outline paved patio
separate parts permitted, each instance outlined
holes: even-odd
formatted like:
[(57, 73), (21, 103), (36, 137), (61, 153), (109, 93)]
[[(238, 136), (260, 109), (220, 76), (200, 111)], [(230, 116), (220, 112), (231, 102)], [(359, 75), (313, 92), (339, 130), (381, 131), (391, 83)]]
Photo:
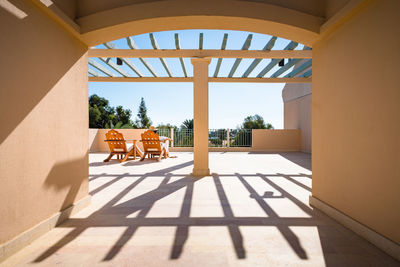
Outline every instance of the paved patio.
[(92, 205), (43, 236), (2, 264), (6, 266), (22, 265), (60, 266), (91, 266), (95, 265), (114, 266), (399, 266), (399, 263), (353, 233), (318, 211), (314, 211), (308, 204), (308, 198), (311, 192), (311, 159), (309, 154), (299, 153), (287, 153), (272, 154), (231, 152), (227, 153), (210, 153), (210, 166), (213, 176), (196, 179), (191, 177), (193, 153), (173, 153), (176, 157), (157, 162), (153, 160), (103, 163), (106, 154), (90, 154), (90, 192), (92, 196)]

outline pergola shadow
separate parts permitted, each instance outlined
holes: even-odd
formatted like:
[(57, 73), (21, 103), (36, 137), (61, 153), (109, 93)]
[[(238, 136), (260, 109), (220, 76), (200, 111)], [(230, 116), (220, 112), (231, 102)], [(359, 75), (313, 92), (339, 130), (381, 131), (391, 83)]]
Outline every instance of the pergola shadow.
[[(343, 248), (336, 248), (337, 244), (341, 245), (353, 242), (357, 245), (348, 252), (346, 247), (346, 253), (351, 253), (355, 250), (361, 253), (370, 252), (377, 255), (368, 259), (378, 261), (384, 258), (375, 253), (383, 254), (366, 242), (320, 212), (313, 209), (283, 187), (288, 186), (311, 192), (311, 188), (299, 181), (311, 179), (311, 175), (302, 174), (260, 173), (213, 173), (211, 177), (211, 186), (215, 187), (218, 201), (223, 213), (223, 217), (191, 217), (195, 184), (203, 179), (210, 179), (210, 177), (197, 178), (189, 175), (172, 173), (175, 171), (193, 165), (193, 161), (189, 160), (166, 168), (142, 174), (132, 174), (128, 173), (116, 174), (102, 173), (90, 176), (90, 182), (103, 177), (109, 180), (89, 192), (93, 197), (122, 179), (126, 180), (132, 178), (131, 182), (103, 206), (86, 218), (72, 218), (57, 227), (73, 229), (32, 261), (36, 263), (42, 262), (79, 237), (86, 230), (92, 228), (117, 227), (125, 227), (124, 231), (119, 238), (108, 250), (102, 258), (104, 262), (113, 260), (128, 243), (137, 232), (140, 227), (175, 227), (175, 232), (169, 255), (169, 260), (177, 260), (181, 257), (190, 235), (190, 227), (226, 227), (237, 259), (246, 259), (248, 255), (241, 227), (255, 227), (266, 226), (275, 227), (286, 242), (287, 246), (299, 260), (310, 260), (313, 252), (301, 242), (293, 227), (315, 227), (318, 231), (318, 236), (321, 246), (326, 266), (338, 266), (335, 256)], [(235, 216), (223, 179), (235, 179), (246, 191), (251, 199), (256, 202), (266, 216)], [(149, 213), (156, 202), (183, 189), (184, 194), (178, 217), (148, 217)], [(289, 201), (302, 211), (307, 216), (300, 216), (284, 217), (279, 215), (280, 211), (271, 207), (267, 199), (285, 199)], [(158, 186), (152, 190), (122, 202), (130, 192), (143, 182), (150, 179), (155, 179), (160, 182)], [(264, 191), (262, 195), (249, 182), (252, 178), (256, 178), (274, 191)], [(351, 264), (354, 260), (350, 258), (344, 261)]]
[[(192, 203), (194, 184), (201, 179), (187, 175), (177, 181), (169, 182), (173, 176), (184, 176), (171, 173), (172, 171), (192, 165), (193, 161), (188, 161), (165, 169), (149, 173), (135, 175), (126, 173), (118, 175), (113, 175), (104, 173), (91, 176), (90, 180), (92, 181), (101, 177), (113, 177), (110, 181), (91, 191), (90, 195), (95, 195), (123, 178), (137, 178), (101, 208), (86, 218), (72, 218), (57, 227), (74, 228), (71, 232), (36, 258), (33, 262), (41, 262), (75, 239), (87, 229), (94, 227), (128, 227), (125, 231), (104, 257), (102, 261), (108, 261), (114, 258), (132, 237), (139, 227), (146, 226), (176, 226), (175, 238), (170, 253), (170, 259), (178, 259), (181, 255), (189, 235), (189, 228), (193, 226), (227, 226), (235, 252), (238, 259), (246, 259), (246, 249), (243, 242), (243, 237), (239, 226), (275, 226), (280, 232), (297, 256), (301, 259), (307, 259), (308, 255), (295, 233), (291, 230), (289, 226), (315, 226), (315, 214), (312, 209), (267, 177), (282, 177), (305, 189), (311, 190), (290, 177), (306, 175), (263, 174), (259, 173), (255, 174), (213, 174), (212, 179), (215, 186), (223, 213), (224, 217), (190, 217)], [(265, 213), (267, 217), (235, 217), (224, 188), (221, 182), (221, 177), (230, 176), (234, 179), (238, 179), (247, 190), (250, 198), (255, 199)], [(179, 217), (147, 218), (147, 215), (156, 202), (181, 189), (186, 189), (180, 211)], [(265, 202), (266, 198), (285, 198), (291, 201), (307, 214), (310, 218), (286, 217), (281, 217)], [(116, 204), (140, 183), (155, 176), (164, 176), (161, 182), (157, 188), (120, 204)], [(260, 177), (266, 183), (280, 193), (280, 196), (274, 196), (272, 192), (267, 192), (263, 195), (258, 195), (256, 191), (246, 180), (244, 176)], [(104, 215), (111, 210), (114, 217), (110, 220), (104, 220)], [(127, 216), (138, 211), (136, 217), (131, 218)]]

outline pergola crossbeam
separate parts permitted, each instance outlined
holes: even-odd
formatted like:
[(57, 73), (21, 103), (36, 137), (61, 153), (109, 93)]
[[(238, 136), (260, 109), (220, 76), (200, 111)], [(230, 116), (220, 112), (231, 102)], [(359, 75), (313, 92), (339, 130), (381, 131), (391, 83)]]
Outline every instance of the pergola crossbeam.
[(100, 57), (99, 59), (106, 64), (115, 71), (122, 75), (122, 76), (126, 77), (130, 77), (130, 75), (125, 71), (120, 68), (117, 64), (112, 61), (112, 58), (108, 58)]
[[(209, 82), (242, 82), (273, 83), (310, 82), (312, 74), (312, 52), (311, 48), (306, 46), (301, 50), (293, 50), (298, 46), (298, 42), (290, 41), (283, 50), (272, 50), (279, 37), (273, 36), (267, 41), (262, 50), (249, 50), (252, 40), (253, 34), (248, 34), (240, 50), (226, 50), (228, 37), (228, 33), (224, 33), (222, 43), (220, 49), (204, 49), (204, 33), (199, 33), (198, 45), (198, 49), (182, 49), (180, 42), (181, 39), (178, 33), (174, 33), (175, 45), (175, 49), (160, 49), (155, 37), (153, 33), (149, 33), (149, 38), (153, 49), (139, 49), (132, 37), (127, 37), (126, 40), (130, 49), (118, 49), (116, 45), (112, 42), (103, 43), (107, 49), (99, 49), (93, 48), (88, 51), (89, 61), (89, 65), (100, 72), (99, 73), (92, 71), (88, 73), (92, 81), (151, 82), (193, 82), (193, 77), (189, 77), (187, 67), (185, 64), (185, 57), (194, 60), (197, 58), (208, 61), (213, 58), (217, 59), (214, 74), (209, 78)], [(183, 73), (183, 77), (174, 77), (169, 66), (167, 65), (166, 58), (175, 58), (179, 60)], [(147, 58), (158, 58), (168, 77), (159, 77), (152, 66), (145, 60)], [(228, 73), (227, 77), (218, 77), (222, 64), (224, 58), (234, 58), (235, 60)], [(153, 77), (146, 77), (132, 62), (129, 58), (138, 58), (149, 71)], [(238, 69), (243, 58), (253, 59), (251, 63), (240, 77), (233, 78)], [(268, 63), (256, 76), (256, 78), (249, 78), (249, 76), (256, 68), (263, 59), (271, 59)], [(132, 77), (131, 73), (126, 68), (122, 68), (116, 64), (120, 63), (120, 59), (139, 77)], [(284, 59), (289, 59), (283, 66), (278, 68), (277, 65)], [(272, 75), (268, 74), (272, 69), (275, 71)], [(124, 77), (117, 77), (114, 71)], [(116, 63), (112, 58), (118, 58)], [(100, 61), (93, 59), (98, 57)]]
[[(171, 72), (164, 58), (163, 57), (159, 57), (159, 59), (167, 73), (169, 77), (173, 77), (172, 76)], [(150, 33), (149, 35), (151, 43), (154, 49), (154, 50), (158, 50), (159, 48), (156, 40), (153, 34), (154, 33)], [(177, 51), (179, 51), (178, 49)]]
[[(209, 77), (208, 81), (212, 83), (212, 82), (219, 83), (310, 83), (311, 79), (306, 77), (284, 78), (237, 78)], [(193, 77), (89, 77), (89, 82), (193, 82)]]
[(203, 33), (200, 33), (199, 36), (199, 50), (203, 50)]
[(295, 76), (301, 72), (312, 66), (312, 59), (309, 59), (306, 61), (301, 65), (293, 70), (288, 74), (283, 77), (287, 78), (290, 78)]
[[(242, 76), (244, 78), (248, 77), (248, 76), (256, 67), (262, 60), (263, 59), (257, 58), (255, 59), (254, 59), (250, 66), (248, 68), (244, 73)], [(263, 51), (270, 51), (273, 47), (274, 46), (277, 39), (277, 37), (273, 36), (268, 42), (263, 49)]]
[(310, 67), (310, 69), (306, 71), (302, 74), (298, 76), (295, 77), (302, 77), (307, 78), (311, 76), (312, 74), (312, 70)]
[[(140, 77), (144, 76), (143, 75), (131, 61), (129, 58), (121, 58), (122, 61), (136, 74)], [(110, 42), (109, 42), (102, 44), (105, 46), (109, 49), (117, 49), (117, 47), (114, 43)]]
[[(236, 58), (236, 59), (232, 67), (228, 76), (229, 77), (233, 77), (233, 76), (239, 65), (242, 60), (242, 58)], [(248, 50), (251, 44), (251, 42), (253, 35), (251, 34), (249, 34), (244, 43), (241, 50)]]
[[(215, 70), (213, 77), (217, 77), (220, 69), (221, 63), (222, 65), (222, 60), (223, 60), (222, 58), (218, 58), (218, 59)], [(221, 47), (221, 50), (225, 50), (227, 43), (228, 35), (229, 34), (225, 33), (223, 39)]]
[[(270, 76), (273, 77), (280, 77), (278, 76), (284, 73), (284, 72), (288, 70), (293, 66), (301, 61), (303, 59), (289, 59), (289, 62), (284, 65), (284, 66), (279, 69), (274, 73)], [(305, 46), (303, 49), (306, 50), (310, 50), (311, 48)]]
[(101, 76), (98, 72), (94, 70), (89, 68), (88, 71), (89, 74), (95, 77), (100, 77)]
[[(256, 76), (259, 78), (264, 77), (268, 72), (282, 60), (282, 58), (286, 58), (284, 57), (280, 58), (278, 58), (272, 59), (270, 63)], [(298, 43), (293, 41), (291, 41), (285, 48), (284, 50), (293, 50), (296, 46), (297, 48)], [(302, 51), (307, 51), (305, 50), (299, 50)]]
[[(180, 50), (180, 42), (178, 33), (175, 33), (175, 45), (177, 50)], [(187, 77), (187, 73), (184, 62), (183, 58), (179, 58), (180, 63), (184, 74), (184, 77)]]
[[(155, 77), (159, 76), (157, 74), (150, 64), (144, 58), (138, 57), (138, 58), (141, 62), (149, 71), (154, 77)], [(131, 37), (128, 37), (126, 38), (128, 46), (133, 50), (135, 49), (139, 49), (139, 48)]]
[(232, 50), (210, 49), (205, 49), (201, 50), (195, 49), (182, 49), (178, 50), (174, 49), (141, 49), (137, 50), (127, 49), (89, 49), (89, 57), (106, 57), (141, 58), (218, 58), (240, 58), (279, 59), (277, 62), (284, 58), (293, 58), (308, 59), (312, 58), (312, 50), (273, 50), (269, 51), (259, 50)]
[(90, 65), (100, 71), (106, 75), (110, 77), (115, 77), (115, 75), (110, 71), (103, 66), (103, 65), (91, 58), (89, 58), (88, 61), (89, 65)]

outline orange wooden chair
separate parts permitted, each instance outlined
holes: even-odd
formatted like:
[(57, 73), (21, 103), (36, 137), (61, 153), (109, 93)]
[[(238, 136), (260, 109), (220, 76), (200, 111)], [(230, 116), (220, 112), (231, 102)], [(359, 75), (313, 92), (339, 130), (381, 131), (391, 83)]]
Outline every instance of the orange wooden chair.
[(145, 158), (147, 154), (150, 157), (158, 156), (157, 159), (159, 162), (163, 157), (166, 158), (168, 157), (168, 152), (166, 148), (165, 147), (166, 143), (165, 142), (171, 139), (168, 139), (160, 140), (159, 135), (150, 130), (147, 130), (147, 131), (141, 134), (144, 152), (143, 153), (143, 157), (142, 155), (141, 160), (142, 162)]
[(108, 162), (114, 155), (117, 155), (117, 160), (118, 158), (121, 162), (125, 162), (129, 157), (133, 157), (133, 159), (136, 159), (138, 153), (136, 145), (136, 140), (128, 140), (133, 143), (127, 145), (127, 140), (124, 139), (123, 134), (113, 129), (106, 133), (106, 138), (105, 142), (107, 142), (110, 150), (110, 154), (104, 161), (104, 162)]

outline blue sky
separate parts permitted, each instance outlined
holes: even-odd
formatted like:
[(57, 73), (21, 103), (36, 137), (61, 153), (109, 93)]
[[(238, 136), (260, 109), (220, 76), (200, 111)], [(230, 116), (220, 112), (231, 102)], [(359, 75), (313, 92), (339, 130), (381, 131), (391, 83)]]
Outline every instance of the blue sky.
[[(234, 128), (241, 124), (246, 116), (257, 114), (261, 115), (265, 121), (270, 123), (277, 129), (283, 128), (283, 104), (281, 94), (284, 84), (234, 83), (209, 83), (209, 128)], [(112, 106), (120, 105), (131, 110), (135, 117), (140, 102), (140, 98), (144, 97), (148, 110), (148, 114), (155, 125), (162, 123), (170, 123), (178, 126), (186, 119), (193, 118), (193, 88), (191, 83), (111, 83), (89, 82), (89, 95), (94, 94), (107, 98)], [(170, 31), (153, 33), (156, 39), (160, 49), (175, 49), (174, 33), (179, 33), (181, 49), (197, 49), (199, 44), (199, 32), (204, 33), (204, 40), (203, 49), (220, 49), (224, 33), (228, 33), (229, 35), (226, 49), (240, 49), (249, 33), (247, 32), (210, 30), (186, 30), (182, 31)], [(253, 33), (253, 37), (250, 50), (261, 50), (272, 36)], [(165, 59), (174, 77), (183, 77), (183, 73), (179, 59)], [(142, 49), (152, 49), (148, 33), (143, 35), (133, 36), (134, 41)], [(224, 59), (218, 77), (227, 77), (235, 59)], [(152, 58), (147, 60), (156, 71), (158, 75), (166, 77), (167, 73), (162, 66), (159, 59)], [(243, 59), (233, 77), (240, 77), (254, 59)], [(291, 41), (278, 37), (273, 50), (282, 50)], [(254, 77), (271, 61), (265, 58), (248, 77)], [(138, 59), (130, 59), (145, 76), (152, 76)], [(126, 39), (112, 41), (121, 49), (129, 49)], [(189, 59), (185, 58), (185, 65), (188, 75), (192, 77), (193, 69)], [(209, 67), (210, 77), (214, 74), (217, 59), (213, 59)], [(138, 76), (125, 66), (121, 67), (134, 77)], [(277, 65), (264, 77), (268, 77), (278, 69)], [(296, 49), (303, 49), (303, 45), (299, 44)], [(97, 48), (105, 48), (102, 44)]]

